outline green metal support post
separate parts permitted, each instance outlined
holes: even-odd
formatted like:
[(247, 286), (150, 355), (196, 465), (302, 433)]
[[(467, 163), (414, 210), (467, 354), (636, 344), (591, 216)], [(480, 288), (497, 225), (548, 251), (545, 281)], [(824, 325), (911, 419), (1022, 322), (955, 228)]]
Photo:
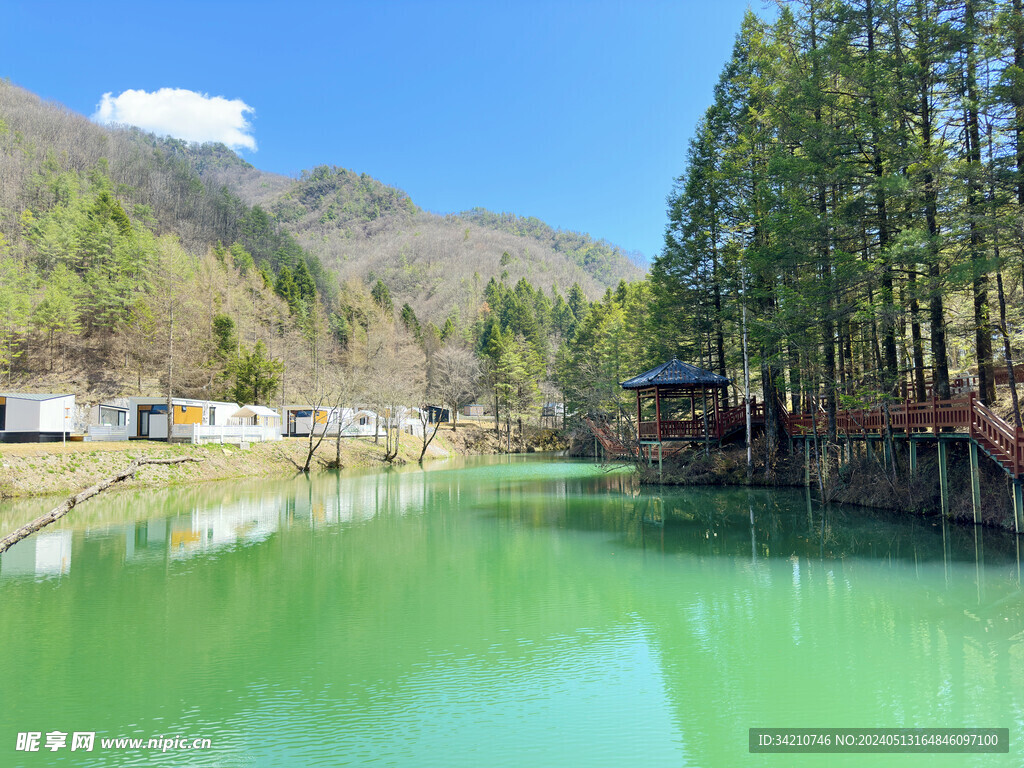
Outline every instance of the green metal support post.
[(1012, 481), (1015, 532), (1019, 534), (1024, 526), (1024, 479)]
[(969, 445), (970, 451), (971, 479), (973, 518), (975, 525), (980, 522), (981, 507), (980, 484), (980, 472), (978, 460), (978, 448), (976, 443), (972, 440)]
[(909, 457), (910, 471), (911, 475), (916, 474), (917, 468), (917, 442), (911, 438), (909, 441)]
[(946, 442), (940, 438), (938, 445), (939, 471), (941, 506), (941, 512), (943, 517), (948, 517), (949, 513), (949, 496), (947, 467), (948, 463), (947, 458), (948, 447)]
[(805, 487), (810, 487), (810, 442), (805, 435), (804, 440), (804, 457), (805, 461), (804, 474), (804, 483)]

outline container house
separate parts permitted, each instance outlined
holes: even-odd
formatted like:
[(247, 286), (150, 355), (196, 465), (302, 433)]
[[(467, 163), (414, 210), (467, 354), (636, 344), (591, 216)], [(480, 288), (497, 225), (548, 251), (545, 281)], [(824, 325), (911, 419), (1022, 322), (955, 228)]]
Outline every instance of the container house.
[[(167, 397), (134, 397), (129, 399), (128, 432), (130, 438), (137, 439), (168, 440)], [(171, 422), (173, 426), (205, 425), (210, 426), (228, 426), (231, 415), (239, 409), (237, 403), (179, 398), (172, 398), (173, 411)]]
[(8, 392), (0, 394), (0, 442), (53, 442), (65, 440), (73, 431), (76, 408), (74, 394), (33, 394)]

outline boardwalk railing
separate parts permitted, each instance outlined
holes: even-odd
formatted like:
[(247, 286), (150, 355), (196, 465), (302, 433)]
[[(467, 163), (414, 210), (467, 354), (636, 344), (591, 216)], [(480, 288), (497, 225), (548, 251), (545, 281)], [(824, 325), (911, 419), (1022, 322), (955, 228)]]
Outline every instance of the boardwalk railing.
[[(738, 405), (724, 410), (719, 415), (716, 437), (720, 438), (741, 427), (745, 427), (746, 419), (746, 411), (745, 402)], [(752, 424), (764, 424), (764, 404), (757, 401), (756, 397), (751, 397), (751, 416)]]
[[(1024, 430), (1011, 425), (979, 401), (975, 392), (945, 400), (930, 399), (923, 402), (903, 402), (867, 409), (843, 409), (836, 412), (836, 430), (841, 436), (884, 436), (888, 424), (895, 436), (906, 437), (930, 434), (936, 438), (943, 434), (962, 433), (970, 437), (1015, 478), (1024, 478)], [(702, 439), (706, 433), (703, 418), (693, 420), (663, 420), (660, 424), (656, 421), (641, 422), (639, 426), (640, 441), (681, 440)], [(819, 406), (815, 414), (805, 413), (790, 414), (780, 402), (780, 415), (783, 428), (792, 437), (826, 433), (828, 429), (828, 413)], [(709, 419), (711, 438), (720, 439), (746, 424), (745, 404), (720, 411), (717, 423)], [(763, 425), (765, 420), (764, 404), (751, 399), (752, 424)]]
[(1024, 430), (1018, 429), (1009, 424), (976, 399), (972, 392), (971, 401), (971, 421), (969, 434), (997, 461), (1001, 463), (1012, 476), (1017, 477), (1024, 475)]
[[(661, 439), (675, 439), (700, 438), (704, 436), (705, 432), (703, 419), (695, 420), (664, 420), (660, 421), (661, 429)], [(642, 440), (658, 440), (658, 422), (642, 422), (640, 426), (640, 434)], [(713, 419), (710, 424), (713, 426)]]
[[(932, 398), (923, 402), (892, 403), (888, 409), (889, 425), (895, 435), (909, 437), (915, 434), (932, 434), (965, 433), (1015, 477), (1024, 476), (1024, 431), (1011, 425), (978, 400), (975, 392), (965, 396), (943, 400)], [(873, 409), (847, 409), (836, 411), (836, 432), (848, 435), (881, 436), (886, 431), (886, 410), (880, 406)], [(820, 410), (813, 421), (810, 414), (788, 414), (783, 426), (792, 437), (813, 433), (815, 420), (818, 434), (827, 432), (827, 415)]]

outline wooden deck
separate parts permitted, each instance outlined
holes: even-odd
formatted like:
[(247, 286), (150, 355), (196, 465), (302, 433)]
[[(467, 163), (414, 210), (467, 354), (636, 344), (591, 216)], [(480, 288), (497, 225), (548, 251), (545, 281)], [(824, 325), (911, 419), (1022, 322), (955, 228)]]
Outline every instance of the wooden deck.
[[(893, 436), (906, 438), (930, 436), (936, 440), (944, 436), (962, 435), (973, 441), (1015, 479), (1024, 478), (1024, 429), (1017, 428), (1000, 417), (978, 399), (976, 393), (972, 392), (965, 396), (946, 400), (933, 399), (922, 402), (907, 402), (889, 405), (888, 413)], [(855, 437), (882, 436), (886, 429), (886, 415), (883, 408), (868, 410), (837, 410), (836, 431), (846, 438)], [(797, 437), (814, 434), (814, 423), (820, 435), (827, 431), (827, 417), (821, 409), (813, 419), (810, 414), (784, 414), (784, 426), (790, 436)]]
[[(891, 403), (888, 408), (888, 417), (885, 408), (837, 410), (836, 429), (841, 440), (868, 439), (885, 435), (887, 420), (889, 427), (896, 438), (935, 440), (950, 438), (971, 440), (1015, 479), (1024, 479), (1024, 430), (1011, 425), (980, 402), (975, 392), (946, 400), (929, 399), (923, 402)], [(709, 419), (706, 433), (704, 418), (686, 421), (670, 420), (639, 422), (638, 444), (628, 446), (606, 427), (599, 427), (588, 420), (589, 425), (609, 456), (641, 458), (647, 445), (712, 440), (719, 441), (745, 428), (746, 416), (745, 403), (719, 412), (717, 421)], [(797, 439), (826, 434), (829, 418), (823, 409), (810, 413), (790, 414), (780, 403), (782, 427), (789, 436)], [(752, 425), (762, 426), (765, 421), (764, 404), (751, 400)], [(663, 454), (668, 455), (668, 446), (662, 446)], [(681, 450), (680, 446), (670, 452)]]

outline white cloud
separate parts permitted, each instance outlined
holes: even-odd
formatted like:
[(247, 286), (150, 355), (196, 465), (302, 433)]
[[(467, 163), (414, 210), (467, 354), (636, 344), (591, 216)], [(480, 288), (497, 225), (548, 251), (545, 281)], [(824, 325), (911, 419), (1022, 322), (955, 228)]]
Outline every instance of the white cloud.
[(212, 96), (185, 89), (162, 88), (152, 93), (141, 90), (127, 90), (117, 96), (105, 92), (92, 117), (94, 121), (105, 124), (129, 124), (161, 136), (167, 135), (192, 142), (220, 142), (237, 151), (241, 149), (256, 150), (256, 142), (252, 134), (252, 127), (244, 115), (255, 111), (240, 99), (229, 100), (219, 96)]

